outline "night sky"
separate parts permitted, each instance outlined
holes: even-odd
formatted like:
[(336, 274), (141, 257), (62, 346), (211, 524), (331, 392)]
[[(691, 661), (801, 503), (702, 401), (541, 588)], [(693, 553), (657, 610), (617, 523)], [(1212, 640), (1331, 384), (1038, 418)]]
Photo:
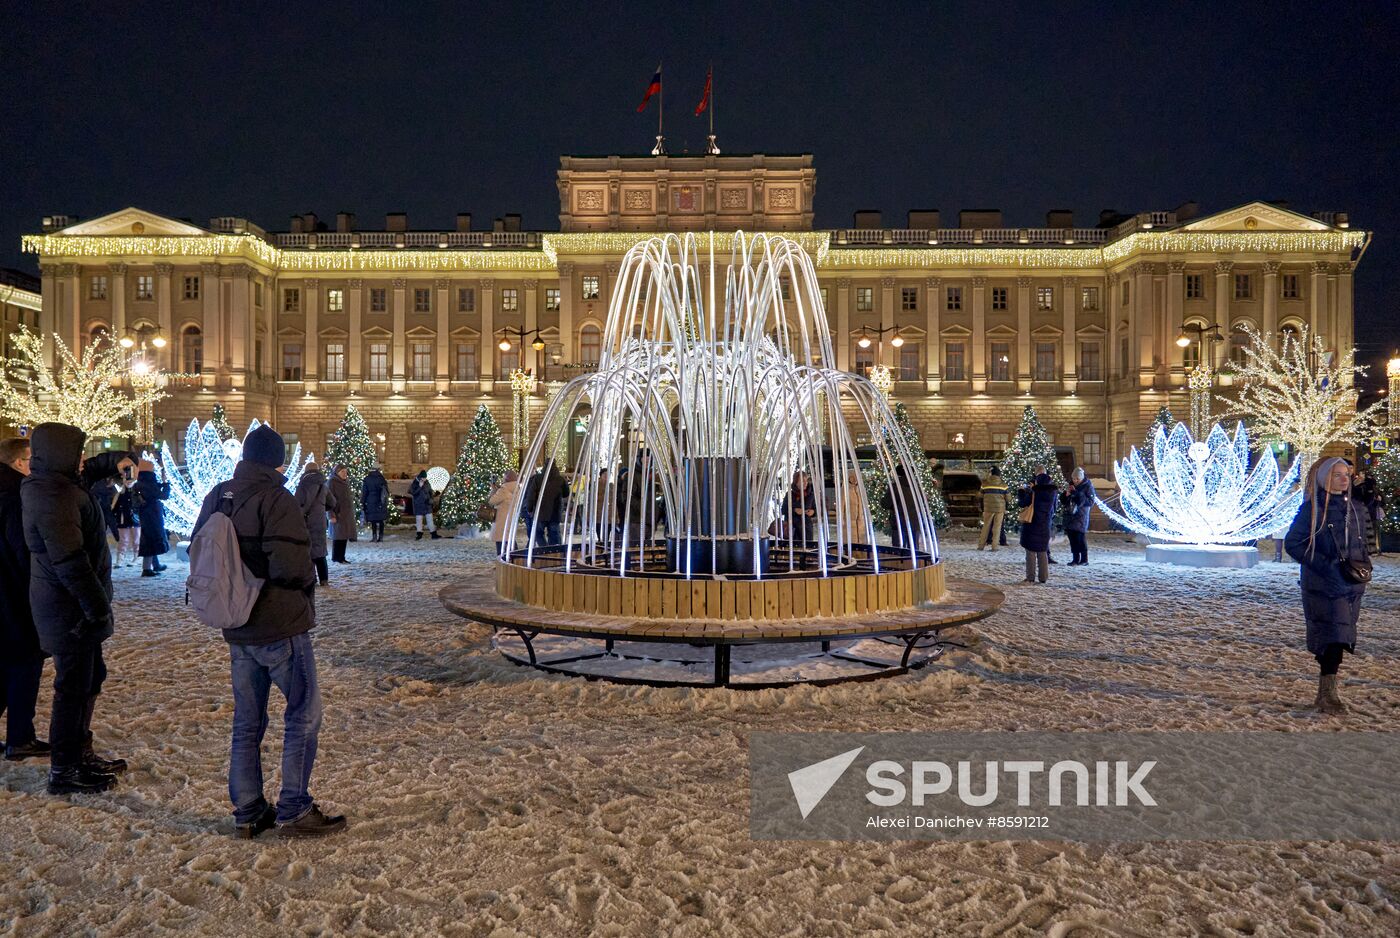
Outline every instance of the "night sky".
[(363, 228), (381, 227), (384, 211), (407, 210), (412, 228), (450, 228), (456, 211), (471, 211), (479, 229), (506, 212), (521, 212), (526, 228), (557, 228), (556, 168), (559, 154), (645, 153), (655, 132), (655, 113), (634, 111), (657, 61), (664, 61), (668, 147), (702, 152), (706, 122), (693, 116), (708, 62), (714, 64), (717, 135), (725, 152), (811, 152), (817, 165), (817, 225), (847, 226), (854, 209), (881, 208), (888, 226), (902, 226), (908, 208), (940, 208), (948, 225), (959, 208), (1001, 207), (1008, 225), (1040, 225), (1048, 208), (1074, 208), (1077, 225), (1094, 225), (1101, 209), (1166, 210), (1193, 198), (1209, 213), (1254, 199), (1285, 200), (1297, 211), (1341, 210), (1376, 236), (1356, 275), (1358, 338), (1364, 358), (1376, 361), (1400, 344), (1400, 308), (1393, 285), (1400, 272), (1400, 71), (1396, 66), (1397, 4), (984, 4), (685, 4), (261, 3), (9, 3), (0, 9), (0, 264), (37, 272), (35, 258), (19, 253), (20, 234), (38, 231), (42, 214), (99, 215), (131, 204), (205, 225), (212, 215), (243, 215), (271, 230), (285, 230), (292, 213), (355, 211)]

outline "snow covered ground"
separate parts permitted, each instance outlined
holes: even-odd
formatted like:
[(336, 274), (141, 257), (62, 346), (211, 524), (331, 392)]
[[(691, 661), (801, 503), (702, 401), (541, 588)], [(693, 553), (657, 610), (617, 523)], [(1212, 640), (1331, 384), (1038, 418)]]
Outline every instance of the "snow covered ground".
[[(1004, 611), (977, 625), (978, 647), (911, 675), (867, 684), (752, 692), (628, 687), (546, 676), (502, 661), (486, 632), (446, 613), (434, 598), (441, 585), (481, 573), (485, 541), (416, 541), (400, 535), (381, 545), (357, 544), (321, 601), (317, 644), (327, 711), (313, 791), (323, 803), (351, 815), (348, 833), (321, 842), (233, 841), (224, 778), (231, 707), (225, 647), (183, 611), (181, 565), (155, 581), (121, 568), (117, 635), (107, 646), (111, 674), (94, 726), (101, 746), (132, 764), (117, 792), (68, 800), (43, 795), (44, 766), (3, 763), (0, 778), (0, 934), (45, 935), (761, 935), (1376, 935), (1400, 933), (1400, 845), (1349, 843), (1177, 843), (1115, 846), (1042, 843), (885, 844), (754, 842), (748, 838), (746, 737), (754, 730), (1270, 729), (1303, 732), (1400, 729), (1400, 561), (1381, 559), (1362, 614), (1360, 655), (1345, 662), (1346, 720), (1310, 715), (1314, 664), (1302, 650), (1294, 567), (1266, 562), (1251, 570), (1203, 571), (1148, 566), (1121, 538), (1094, 535), (1089, 568), (1053, 567), (1048, 586), (1022, 586), (1022, 552), (976, 553), (966, 533), (944, 541), (950, 573), (1005, 586)], [(273, 717), (268, 752), (280, 746), (280, 721)]]

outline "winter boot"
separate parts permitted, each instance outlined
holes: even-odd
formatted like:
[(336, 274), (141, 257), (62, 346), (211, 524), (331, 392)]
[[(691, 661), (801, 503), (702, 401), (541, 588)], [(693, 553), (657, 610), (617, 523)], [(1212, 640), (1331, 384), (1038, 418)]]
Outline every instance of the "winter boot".
[(431, 534), (431, 539), (442, 539), (441, 535), (437, 531), (433, 531)]
[(47, 783), (47, 790), (50, 795), (98, 793), (116, 787), (117, 780), (115, 775), (91, 771), (87, 766), (76, 766), (50, 770)]
[(27, 743), (16, 745), (6, 745), (4, 752), (4, 758), (8, 761), (22, 761), (29, 758), (42, 757), (48, 757), (52, 751), (49, 742), (35, 739)]
[(421, 541), (423, 534), (421, 530), (416, 532), (415, 539), (417, 541)]
[(251, 822), (244, 824), (235, 824), (235, 837), (239, 839), (253, 839), (257, 837), (263, 832), (274, 827), (276, 820), (276, 809), (269, 805), (265, 807), (261, 814)]
[(325, 816), (317, 805), (313, 804), (310, 810), (300, 818), (294, 821), (277, 824), (277, 832), (284, 837), (316, 837), (336, 833), (345, 829), (346, 821), (345, 816)]
[(1314, 704), (1315, 708), (1320, 712), (1326, 714), (1344, 714), (1349, 710), (1340, 698), (1337, 690), (1338, 682), (1338, 675), (1320, 675), (1319, 689)]

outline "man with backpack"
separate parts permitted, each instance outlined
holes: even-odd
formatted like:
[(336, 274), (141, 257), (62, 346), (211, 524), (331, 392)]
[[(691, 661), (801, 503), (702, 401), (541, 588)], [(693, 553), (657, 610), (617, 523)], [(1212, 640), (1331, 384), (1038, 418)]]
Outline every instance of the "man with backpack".
[[(265, 424), (248, 435), (232, 479), (215, 487), (207, 496), (192, 534), (189, 589), (191, 602), (204, 624), (220, 627), (230, 648), (234, 709), (229, 784), (237, 837), (252, 838), (275, 826), (283, 836), (320, 836), (345, 829), (345, 817), (324, 815), (308, 791), (323, 713), (310, 631), (315, 625), (314, 589), (316, 581), (304, 518), (296, 498), (285, 489), (283, 439)], [(275, 810), (264, 798), (260, 746), (266, 728), (269, 691), (274, 683), (286, 698), (281, 790)]]

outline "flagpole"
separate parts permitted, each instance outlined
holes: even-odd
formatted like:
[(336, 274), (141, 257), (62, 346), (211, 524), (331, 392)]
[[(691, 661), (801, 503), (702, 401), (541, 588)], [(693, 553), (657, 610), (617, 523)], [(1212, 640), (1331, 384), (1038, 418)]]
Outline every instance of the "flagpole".
[(658, 94), (658, 145), (663, 141), (664, 96), (664, 71), (659, 65), (658, 72), (661, 78)]

